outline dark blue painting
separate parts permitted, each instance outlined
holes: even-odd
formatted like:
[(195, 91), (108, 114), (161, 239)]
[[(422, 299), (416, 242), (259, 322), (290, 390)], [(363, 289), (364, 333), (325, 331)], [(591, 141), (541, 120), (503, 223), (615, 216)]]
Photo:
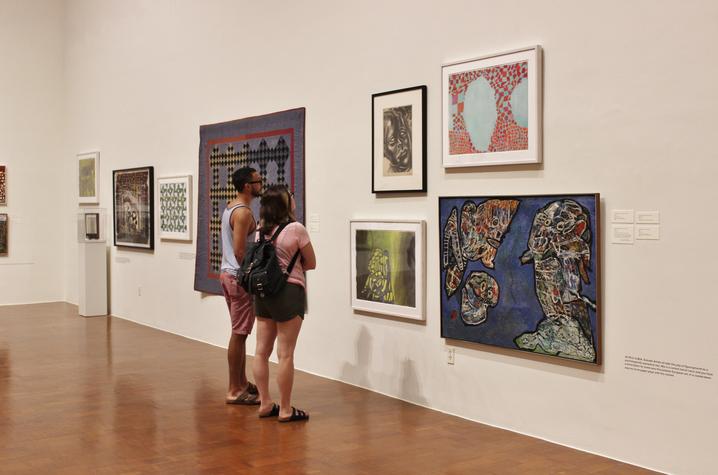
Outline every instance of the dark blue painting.
[(564, 195), (467, 197), (439, 197), (442, 337), (462, 340), (598, 364), (600, 360), (599, 333), (599, 260), (600, 239), (599, 224), (600, 200), (598, 194)]

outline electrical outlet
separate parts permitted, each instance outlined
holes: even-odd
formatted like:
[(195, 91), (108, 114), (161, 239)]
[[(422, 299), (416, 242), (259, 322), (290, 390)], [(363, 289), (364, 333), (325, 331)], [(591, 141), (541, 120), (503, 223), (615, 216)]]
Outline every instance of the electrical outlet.
[(447, 364), (452, 365), (456, 364), (455, 363), (455, 349), (453, 348), (449, 348), (447, 354)]

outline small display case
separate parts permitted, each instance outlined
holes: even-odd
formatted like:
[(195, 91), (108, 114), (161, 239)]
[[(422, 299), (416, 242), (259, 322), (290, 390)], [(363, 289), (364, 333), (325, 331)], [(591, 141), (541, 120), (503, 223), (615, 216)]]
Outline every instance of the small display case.
[(77, 219), (78, 242), (105, 242), (106, 238), (106, 212), (105, 208), (83, 208), (78, 212)]

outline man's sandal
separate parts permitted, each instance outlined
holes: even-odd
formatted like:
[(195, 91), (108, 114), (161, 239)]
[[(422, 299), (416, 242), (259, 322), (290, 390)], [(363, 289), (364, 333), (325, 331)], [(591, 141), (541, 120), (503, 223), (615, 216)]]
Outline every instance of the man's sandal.
[(308, 420), (309, 418), (309, 414), (292, 406), (292, 415), (287, 418), (280, 418), (276, 419), (281, 423), (285, 423), (288, 422)]
[(232, 399), (227, 399), (225, 404), (244, 405), (259, 405), (260, 401), (257, 394), (252, 394), (249, 388), (243, 392), (236, 397)]

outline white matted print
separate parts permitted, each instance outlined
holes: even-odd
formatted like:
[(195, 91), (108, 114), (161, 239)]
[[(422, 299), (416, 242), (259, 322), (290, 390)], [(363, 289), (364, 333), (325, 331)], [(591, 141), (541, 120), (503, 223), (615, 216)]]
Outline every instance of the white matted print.
[(159, 239), (182, 240), (192, 241), (192, 224), (191, 220), (192, 206), (192, 175), (183, 175), (185, 176), (163, 177), (158, 179), (159, 197)]
[(99, 152), (90, 152), (88, 153), (82, 153), (77, 155), (78, 161), (78, 200), (80, 204), (94, 204), (99, 203)]
[(463, 167), (538, 163), (542, 161), (541, 86), (541, 46), (536, 46), (519, 50), (484, 57), (445, 64), (442, 68), (442, 135), (444, 167)]
[(372, 193), (405, 191), (426, 192), (426, 85), (404, 89), (375, 94), (372, 95)]
[(351, 303), (353, 309), (417, 320), (425, 320), (425, 221), (386, 221), (352, 220), (350, 224), (351, 258)]

